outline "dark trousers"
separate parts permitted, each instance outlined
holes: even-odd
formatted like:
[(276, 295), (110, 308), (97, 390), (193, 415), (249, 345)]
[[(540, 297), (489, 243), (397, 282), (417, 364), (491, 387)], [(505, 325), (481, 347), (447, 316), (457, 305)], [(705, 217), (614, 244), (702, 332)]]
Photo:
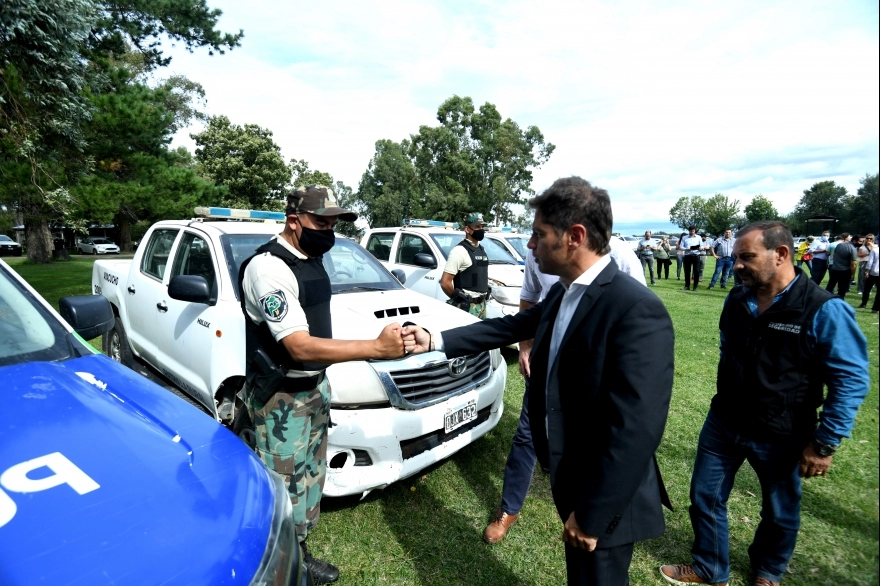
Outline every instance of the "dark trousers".
[(652, 284), (655, 282), (654, 275), (654, 259), (653, 255), (648, 257), (640, 257), (641, 264), (644, 274), (645, 267), (647, 266), (649, 270), (650, 277), (650, 281)]
[(694, 281), (693, 289), (696, 289), (699, 279), (699, 261), (700, 257), (696, 255), (684, 255), (685, 288), (690, 288), (691, 276), (693, 273)]
[(630, 582), (628, 572), (633, 553), (633, 543), (607, 548), (597, 549), (591, 552), (575, 548), (566, 543), (565, 550), (567, 580), (568, 586), (628, 586)]
[(521, 510), (531, 482), (536, 461), (536, 456), (533, 445), (528, 412), (528, 399), (529, 379), (525, 378), (526, 390), (524, 394), (522, 407), (518, 426), (514, 436), (505, 468), (502, 495), (501, 509), (509, 514), (518, 514)]
[(869, 275), (866, 279), (863, 288), (862, 300), (861, 301), (861, 306), (866, 307), (869, 299), (871, 290), (877, 285), (878, 292), (875, 296), (874, 302), (872, 306), (872, 311), (878, 311), (880, 308), (880, 276), (873, 276)]
[(668, 280), (669, 276), (670, 269), (671, 263), (671, 259), (656, 259), (657, 267), (657, 279), (659, 280), (665, 271), (665, 279)]
[(845, 270), (829, 270), (829, 281), (826, 290), (832, 293), (834, 292), (834, 287), (837, 286), (838, 290), (838, 297), (844, 299), (850, 288), (852, 277), (852, 272), (849, 268)]
[(825, 276), (828, 266), (827, 259), (814, 257), (811, 262), (811, 278), (817, 285), (821, 283)]

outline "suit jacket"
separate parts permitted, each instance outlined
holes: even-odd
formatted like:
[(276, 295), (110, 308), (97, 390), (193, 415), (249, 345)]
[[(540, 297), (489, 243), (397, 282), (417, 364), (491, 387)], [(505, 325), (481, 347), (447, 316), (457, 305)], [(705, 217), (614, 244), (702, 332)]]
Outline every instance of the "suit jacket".
[(586, 533), (599, 538), (598, 547), (610, 547), (656, 537), (664, 531), (663, 504), (672, 509), (654, 455), (662, 437), (669, 408), (674, 370), (674, 332), (668, 312), (653, 292), (618, 270), (613, 260), (587, 288), (567, 328), (556, 359), (550, 364), (549, 349), (555, 319), (565, 290), (559, 283), (552, 288), (543, 302), (516, 314), (442, 332), (447, 356), (456, 357), (533, 338), (528, 404), (535, 451), (541, 464), (550, 467), (553, 498), (563, 523), (573, 510), (580, 528)]

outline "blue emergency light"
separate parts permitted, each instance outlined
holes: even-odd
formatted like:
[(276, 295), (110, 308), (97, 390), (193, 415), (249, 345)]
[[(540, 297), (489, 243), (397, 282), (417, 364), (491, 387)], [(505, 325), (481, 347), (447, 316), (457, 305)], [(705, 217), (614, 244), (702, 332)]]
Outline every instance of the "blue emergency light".
[(217, 207), (197, 207), (193, 210), (197, 216), (209, 218), (223, 218), (249, 220), (261, 220), (286, 221), (286, 215), (282, 212), (277, 212), (257, 210), (247, 210)]

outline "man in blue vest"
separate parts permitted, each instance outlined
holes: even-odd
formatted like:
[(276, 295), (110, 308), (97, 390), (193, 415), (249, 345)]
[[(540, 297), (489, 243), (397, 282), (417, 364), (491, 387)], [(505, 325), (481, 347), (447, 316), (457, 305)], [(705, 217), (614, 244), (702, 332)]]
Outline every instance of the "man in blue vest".
[(304, 552), (304, 560), (318, 583), (335, 582), (339, 573), (333, 565), (313, 557), (304, 543), (309, 531), (317, 524), (326, 470), (327, 429), (329, 422), (330, 388), (324, 372), (330, 364), (355, 360), (398, 358), (404, 355), (400, 324), (388, 324), (376, 340), (333, 340), (330, 309), (331, 286), (321, 258), (334, 246), (335, 236), (333, 229), (339, 219), (354, 221), (357, 215), (338, 206), (331, 190), (322, 186), (310, 185), (296, 190), (288, 196), (286, 223), (282, 232), (261, 247), (241, 265), (239, 281), (242, 309), (245, 316), (247, 369), (244, 402), (255, 428), (256, 452), (267, 466), (284, 477), (291, 497), (296, 533)]
[(795, 547), (800, 521), (802, 479), (826, 475), (842, 438), (849, 436), (858, 409), (869, 389), (867, 341), (856, 323), (853, 308), (819, 287), (793, 264), (793, 239), (789, 228), (778, 221), (752, 223), (738, 232), (733, 251), (734, 269), (743, 282), (728, 295), (720, 319), (720, 355), (716, 392), (700, 435), (692, 478), (690, 515), (695, 537), (690, 564), (661, 566), (660, 573), (669, 584), (727, 584), (730, 573), (727, 504), (737, 471), (746, 459), (757, 474), (762, 488), (762, 517), (749, 550), (754, 586), (778, 586)]
[(488, 274), (489, 258), (480, 243), (485, 236), (483, 215), (475, 212), (468, 215), (465, 222), (465, 238), (451, 250), (440, 281), (441, 288), (449, 298), (448, 303), (482, 319), (486, 316), (486, 305), (489, 291)]

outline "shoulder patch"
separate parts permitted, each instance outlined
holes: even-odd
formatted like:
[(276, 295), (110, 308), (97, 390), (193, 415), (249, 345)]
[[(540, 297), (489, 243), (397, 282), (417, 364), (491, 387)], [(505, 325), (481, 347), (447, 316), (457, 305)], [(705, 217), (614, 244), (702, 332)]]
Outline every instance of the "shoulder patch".
[(261, 309), (266, 320), (273, 322), (280, 322), (286, 315), (288, 311), (288, 304), (284, 292), (280, 290), (276, 290), (267, 294), (259, 299), (259, 304)]

